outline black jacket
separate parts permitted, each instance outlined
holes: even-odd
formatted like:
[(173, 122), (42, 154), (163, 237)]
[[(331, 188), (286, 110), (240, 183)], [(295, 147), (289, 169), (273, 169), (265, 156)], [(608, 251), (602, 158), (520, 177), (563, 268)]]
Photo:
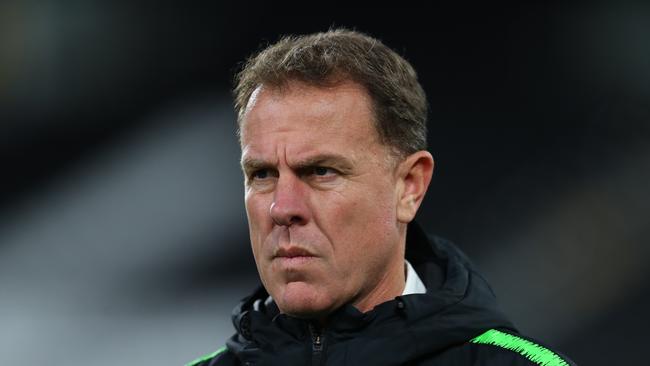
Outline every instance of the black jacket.
[(520, 336), (507, 318), (497, 308), (494, 294), (486, 281), (476, 270), (463, 253), (451, 243), (438, 237), (428, 238), (416, 223), (408, 227), (406, 256), (426, 286), (428, 293), (401, 296), (377, 306), (367, 313), (362, 313), (349, 304), (330, 314), (327, 325), (323, 330), (308, 321), (280, 314), (274, 303), (265, 302), (269, 295), (262, 287), (241, 302), (233, 311), (233, 321), (237, 333), (228, 340), (225, 347), (188, 365), (200, 366), (243, 365), (249, 366), (278, 365), (374, 365), (532, 365), (559, 366), (574, 365), (570, 360), (530, 339)]

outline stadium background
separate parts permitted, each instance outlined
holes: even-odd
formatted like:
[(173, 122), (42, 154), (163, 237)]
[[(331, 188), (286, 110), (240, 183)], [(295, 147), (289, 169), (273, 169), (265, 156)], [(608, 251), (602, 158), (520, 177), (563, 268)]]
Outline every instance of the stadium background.
[(0, 342), (0, 364), (119, 365), (179, 365), (221, 346), (232, 330), (229, 317), (233, 305), (258, 281), (248, 242), (230, 90), (236, 65), (253, 51), (284, 34), (320, 31), (340, 25), (375, 35), (410, 60), (418, 72), (431, 104), (429, 144), (438, 167), (419, 218), (431, 231), (455, 241), (486, 272), (504, 308), (524, 333), (536, 336), (584, 365), (637, 364), (644, 363), (650, 301), (649, 265), (650, 203), (650, 4), (618, 2), (520, 4), (512, 8), (490, 4), (355, 6), (349, 3), (279, 5), (272, 2), (199, 2), (6, 0), (0, 3)]

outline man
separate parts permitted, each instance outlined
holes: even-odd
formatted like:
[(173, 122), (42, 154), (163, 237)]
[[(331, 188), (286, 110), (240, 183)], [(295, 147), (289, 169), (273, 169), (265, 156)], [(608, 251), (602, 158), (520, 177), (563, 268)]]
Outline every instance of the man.
[(435, 164), (426, 147), (427, 100), (411, 65), (376, 39), (349, 30), (331, 30), (325, 33), (285, 38), (249, 59), (239, 74), (235, 90), (245, 184), (245, 200), (251, 244), (262, 286), (236, 308), (232, 317), (237, 333), (219, 350), (189, 365), (570, 365), (570, 360), (518, 334), (506, 317), (498, 311), (491, 288), (460, 251), (443, 239), (427, 236), (413, 220), (427, 190)]

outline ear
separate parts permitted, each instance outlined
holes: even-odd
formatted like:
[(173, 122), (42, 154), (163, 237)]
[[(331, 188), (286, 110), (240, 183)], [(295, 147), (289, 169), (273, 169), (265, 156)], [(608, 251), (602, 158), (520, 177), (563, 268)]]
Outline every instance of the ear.
[(431, 154), (427, 151), (419, 151), (410, 155), (400, 163), (397, 169), (398, 175), (398, 188), (397, 217), (398, 221), (405, 224), (413, 220), (428, 188), (434, 168), (434, 160)]

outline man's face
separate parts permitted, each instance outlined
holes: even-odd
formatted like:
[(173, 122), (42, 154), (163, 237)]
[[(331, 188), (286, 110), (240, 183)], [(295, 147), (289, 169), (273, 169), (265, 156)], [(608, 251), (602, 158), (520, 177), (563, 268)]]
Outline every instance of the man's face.
[(246, 178), (245, 201), (253, 253), (262, 282), (283, 313), (306, 317), (322, 316), (349, 302), (362, 309), (371, 298), (381, 296), (376, 292), (389, 291), (395, 270), (403, 272), (403, 243), (399, 242), (403, 228), (396, 218), (397, 192), (395, 169), (387, 148), (380, 143), (372, 121), (371, 102), (364, 88), (355, 83), (347, 82), (328, 88), (313, 87), (299, 82), (292, 82), (281, 90), (261, 86), (254, 92), (243, 116), (241, 130), (242, 164)]

